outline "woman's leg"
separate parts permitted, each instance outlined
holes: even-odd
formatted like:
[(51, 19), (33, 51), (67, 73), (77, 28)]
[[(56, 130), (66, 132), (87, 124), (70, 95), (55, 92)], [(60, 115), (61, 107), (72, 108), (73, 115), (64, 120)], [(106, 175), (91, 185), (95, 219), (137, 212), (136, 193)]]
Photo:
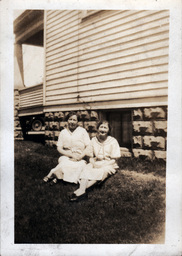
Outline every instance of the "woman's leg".
[(59, 163), (55, 168), (51, 169), (51, 170), (46, 177), (45, 176), (43, 180), (45, 180), (45, 178), (51, 179), (56, 176), (55, 172), (59, 171), (59, 177), (57, 178), (62, 179), (63, 175), (62, 176), (62, 172), (60, 168)]
[(74, 194), (76, 194), (76, 196), (79, 196), (85, 193), (86, 189), (90, 187), (96, 183), (98, 181), (94, 180), (90, 180), (82, 179), (80, 181), (80, 186), (75, 192), (74, 190)]

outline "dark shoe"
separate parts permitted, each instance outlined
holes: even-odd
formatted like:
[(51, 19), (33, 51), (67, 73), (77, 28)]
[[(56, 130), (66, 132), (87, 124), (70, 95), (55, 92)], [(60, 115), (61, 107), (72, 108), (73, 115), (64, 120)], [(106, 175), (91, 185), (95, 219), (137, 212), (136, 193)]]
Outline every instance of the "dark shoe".
[(97, 181), (96, 185), (99, 187), (103, 187), (102, 186), (104, 183), (104, 181), (100, 180), (101, 181)]
[(69, 197), (69, 201), (72, 202), (77, 202), (84, 199), (88, 198), (88, 197), (87, 193), (81, 194), (83, 195), (78, 196), (74, 193)]
[(45, 176), (43, 179), (44, 182), (46, 183), (50, 181), (49, 177)]
[(58, 181), (57, 178), (54, 178), (50, 183), (51, 186), (57, 184)]

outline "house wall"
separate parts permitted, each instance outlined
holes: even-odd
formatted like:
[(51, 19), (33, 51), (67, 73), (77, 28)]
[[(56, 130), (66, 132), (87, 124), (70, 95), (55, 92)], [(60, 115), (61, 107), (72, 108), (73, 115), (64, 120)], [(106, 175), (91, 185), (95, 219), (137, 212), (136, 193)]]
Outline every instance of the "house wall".
[(43, 84), (40, 84), (40, 85), (29, 87), (28, 87), (25, 89), (19, 90), (20, 100), (19, 105), (20, 109), (31, 107), (35, 107), (42, 106), (43, 104)]
[(59, 133), (63, 129), (66, 124), (65, 117), (70, 111), (74, 110), (81, 113), (81, 120), (79, 124), (87, 129), (91, 137), (95, 135), (97, 122), (104, 117), (106, 112), (111, 110), (124, 111), (122, 110), (131, 111), (131, 132), (127, 131), (128, 123), (126, 123), (124, 134), (129, 137), (131, 143), (130, 150), (121, 145), (122, 156), (131, 156), (152, 159), (166, 159), (167, 118), (168, 68), (169, 21), (169, 13), (167, 10), (155, 11), (142, 11), (122, 10), (115, 11), (111, 10), (90, 12), (78, 10), (67, 10), (65, 11), (47, 11), (45, 17), (45, 73), (44, 96), (46, 119), (45, 136), (46, 144), (51, 145), (56, 145)]
[(46, 45), (45, 98), (45, 107), (46, 111), (60, 111), (83, 109), (87, 106), (87, 108), (92, 109), (144, 107), (150, 106), (167, 105), (168, 67), (169, 20), (169, 12), (165, 10), (161, 11), (134, 11), (130, 10), (122, 11), (99, 11), (92, 15), (87, 17), (83, 11), (79, 10), (68, 10), (66, 11), (47, 11), (46, 15), (45, 34)]

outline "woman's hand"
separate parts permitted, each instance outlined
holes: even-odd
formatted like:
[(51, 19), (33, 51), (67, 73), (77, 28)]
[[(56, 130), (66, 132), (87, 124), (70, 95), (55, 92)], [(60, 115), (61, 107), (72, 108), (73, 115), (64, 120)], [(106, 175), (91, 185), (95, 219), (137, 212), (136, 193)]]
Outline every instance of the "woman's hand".
[(72, 155), (70, 159), (70, 160), (74, 161), (78, 161), (82, 160), (83, 156), (80, 154), (76, 153), (72, 153)]
[(96, 158), (91, 158), (90, 157), (89, 161), (94, 167), (95, 159)]

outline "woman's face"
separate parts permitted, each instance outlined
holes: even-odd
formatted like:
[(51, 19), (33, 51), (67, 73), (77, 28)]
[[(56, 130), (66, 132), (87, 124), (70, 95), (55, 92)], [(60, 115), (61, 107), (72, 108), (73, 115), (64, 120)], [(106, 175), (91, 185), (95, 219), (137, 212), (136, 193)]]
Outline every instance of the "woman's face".
[(104, 123), (100, 125), (98, 129), (99, 136), (102, 138), (103, 136), (103, 138), (106, 137), (107, 137), (109, 131), (109, 127), (107, 123)]
[(76, 128), (78, 124), (78, 119), (76, 115), (73, 115), (69, 117), (68, 122), (68, 128), (71, 130), (77, 129)]

